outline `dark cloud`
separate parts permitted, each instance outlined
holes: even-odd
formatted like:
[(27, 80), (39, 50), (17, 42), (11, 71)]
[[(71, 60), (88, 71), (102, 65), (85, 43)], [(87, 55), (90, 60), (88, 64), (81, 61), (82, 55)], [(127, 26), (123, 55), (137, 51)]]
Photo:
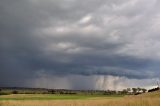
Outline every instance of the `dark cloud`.
[[(160, 48), (159, 39), (159, 11), (159, 3), (155, 0), (152, 1), (148, 0), (139, 1), (135, 0), (126, 1), (128, 0), (103, 0), (99, 1), (95, 0), (87, 0), (83, 2), (76, 0), (53, 0), (55, 1), (47, 0), (46, 1), (40, 0), (30, 0), (26, 1), (18, 0), (13, 1), (11, 0), (1, 0), (0, 3), (0, 66), (0, 86), (27, 86), (26, 83), (30, 80), (34, 80), (39, 78), (39, 74), (42, 70), (46, 73), (52, 76), (73, 76), (80, 75), (78, 81), (83, 77), (95, 75), (101, 76), (104, 75), (110, 75), (135, 79), (158, 78), (160, 74), (159, 71), (159, 46)], [(75, 84), (70, 84), (71, 88), (79, 89), (75, 82), (69, 81)], [(88, 89), (92, 89), (87, 86), (83, 85)], [(95, 81), (93, 77), (89, 79), (91, 80)], [(95, 88), (93, 82), (91, 87)]]

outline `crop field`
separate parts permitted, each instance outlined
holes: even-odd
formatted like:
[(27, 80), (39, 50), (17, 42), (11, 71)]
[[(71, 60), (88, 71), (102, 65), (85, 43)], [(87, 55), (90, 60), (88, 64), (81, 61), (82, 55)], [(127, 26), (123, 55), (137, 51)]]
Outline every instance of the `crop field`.
[(97, 98), (95, 99), (100, 98), (115, 98), (124, 96), (122, 95), (106, 95), (108, 96), (104, 95), (61, 95), (45, 94), (12, 94), (10, 95), (6, 95), (0, 96), (0, 101), (5, 100), (69, 100), (73, 99), (71, 100), (80, 99), (93, 99)]
[(160, 91), (155, 91), (157, 92), (148, 93), (136, 96), (135, 95), (129, 96), (112, 96), (92, 95), (58, 95), (40, 94), (18, 94), (6, 95), (0, 96), (0, 106), (160, 106)]

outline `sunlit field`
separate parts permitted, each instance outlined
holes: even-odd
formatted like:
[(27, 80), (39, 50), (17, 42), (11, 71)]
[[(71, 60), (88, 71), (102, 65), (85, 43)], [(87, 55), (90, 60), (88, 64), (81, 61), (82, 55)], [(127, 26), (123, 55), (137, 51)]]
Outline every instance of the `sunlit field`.
[[(23, 95), (14, 95), (0, 96), (1, 100), (0, 101), (0, 106), (160, 106), (160, 92), (158, 91), (155, 92), (142, 94), (143, 95), (131, 96), (118, 97), (114, 96), (110, 97), (94, 96), (95, 97), (81, 95), (75, 96), (70, 96), (72, 95), (67, 96), (49, 95), (28, 95), (29, 94)], [(24, 98), (22, 99), (20, 101), (20, 98)], [(19, 98), (19, 100), (17, 99), (14, 98)], [(8, 97), (8, 101), (7, 99)], [(29, 99), (26, 99), (27, 98)]]
[(9, 95), (5, 95), (1, 96), (0, 97), (1, 102), (3, 100), (73, 100), (80, 99), (78, 100), (87, 99), (93, 99), (102, 98), (100, 99), (105, 98), (109, 98), (107, 99), (115, 98), (119, 98), (124, 96), (122, 95), (62, 95), (46, 94), (13, 94)]

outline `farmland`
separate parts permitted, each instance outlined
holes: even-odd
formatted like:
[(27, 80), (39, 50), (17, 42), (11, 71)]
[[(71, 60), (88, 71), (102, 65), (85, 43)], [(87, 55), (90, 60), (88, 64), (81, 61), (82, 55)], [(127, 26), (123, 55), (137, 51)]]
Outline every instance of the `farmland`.
[(4, 95), (0, 96), (0, 106), (118, 106), (116, 105), (121, 106), (160, 106), (160, 91), (154, 91), (156, 92), (143, 93), (145, 94), (137, 95), (118, 96), (116, 95), (94, 95), (68, 95), (42, 94), (18, 94)]
[(107, 96), (103, 95), (60, 95), (44, 94), (12, 94), (10, 95), (6, 95), (0, 96), (0, 100), (60, 100), (58, 99), (63, 100), (69, 100), (73, 99), (71, 100), (80, 99), (87, 99), (102, 98), (116, 98), (124, 96), (122, 95), (111, 95)]

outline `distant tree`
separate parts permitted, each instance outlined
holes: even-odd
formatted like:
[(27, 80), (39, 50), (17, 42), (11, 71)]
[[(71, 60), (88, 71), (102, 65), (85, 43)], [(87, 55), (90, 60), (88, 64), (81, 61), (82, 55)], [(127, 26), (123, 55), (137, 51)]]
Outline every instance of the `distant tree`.
[(128, 93), (131, 91), (131, 88), (128, 88), (126, 89)]
[(127, 94), (128, 93), (127, 89), (123, 89), (122, 94)]
[(51, 93), (54, 94), (55, 94), (55, 90), (51, 90)]
[(142, 88), (143, 93), (145, 93), (147, 90), (144, 88)]
[(136, 94), (137, 92), (137, 88), (132, 88), (133, 93)]
[(2, 90), (3, 89), (0, 89), (0, 93)]
[(62, 91), (60, 91), (60, 94), (64, 94), (64, 92)]
[(151, 89), (149, 89), (148, 92), (151, 92), (159, 90), (159, 87)]
[(139, 92), (140, 94), (141, 88), (138, 87), (137, 90), (138, 94)]
[(18, 94), (18, 91), (15, 90), (11, 93), (15, 94)]

